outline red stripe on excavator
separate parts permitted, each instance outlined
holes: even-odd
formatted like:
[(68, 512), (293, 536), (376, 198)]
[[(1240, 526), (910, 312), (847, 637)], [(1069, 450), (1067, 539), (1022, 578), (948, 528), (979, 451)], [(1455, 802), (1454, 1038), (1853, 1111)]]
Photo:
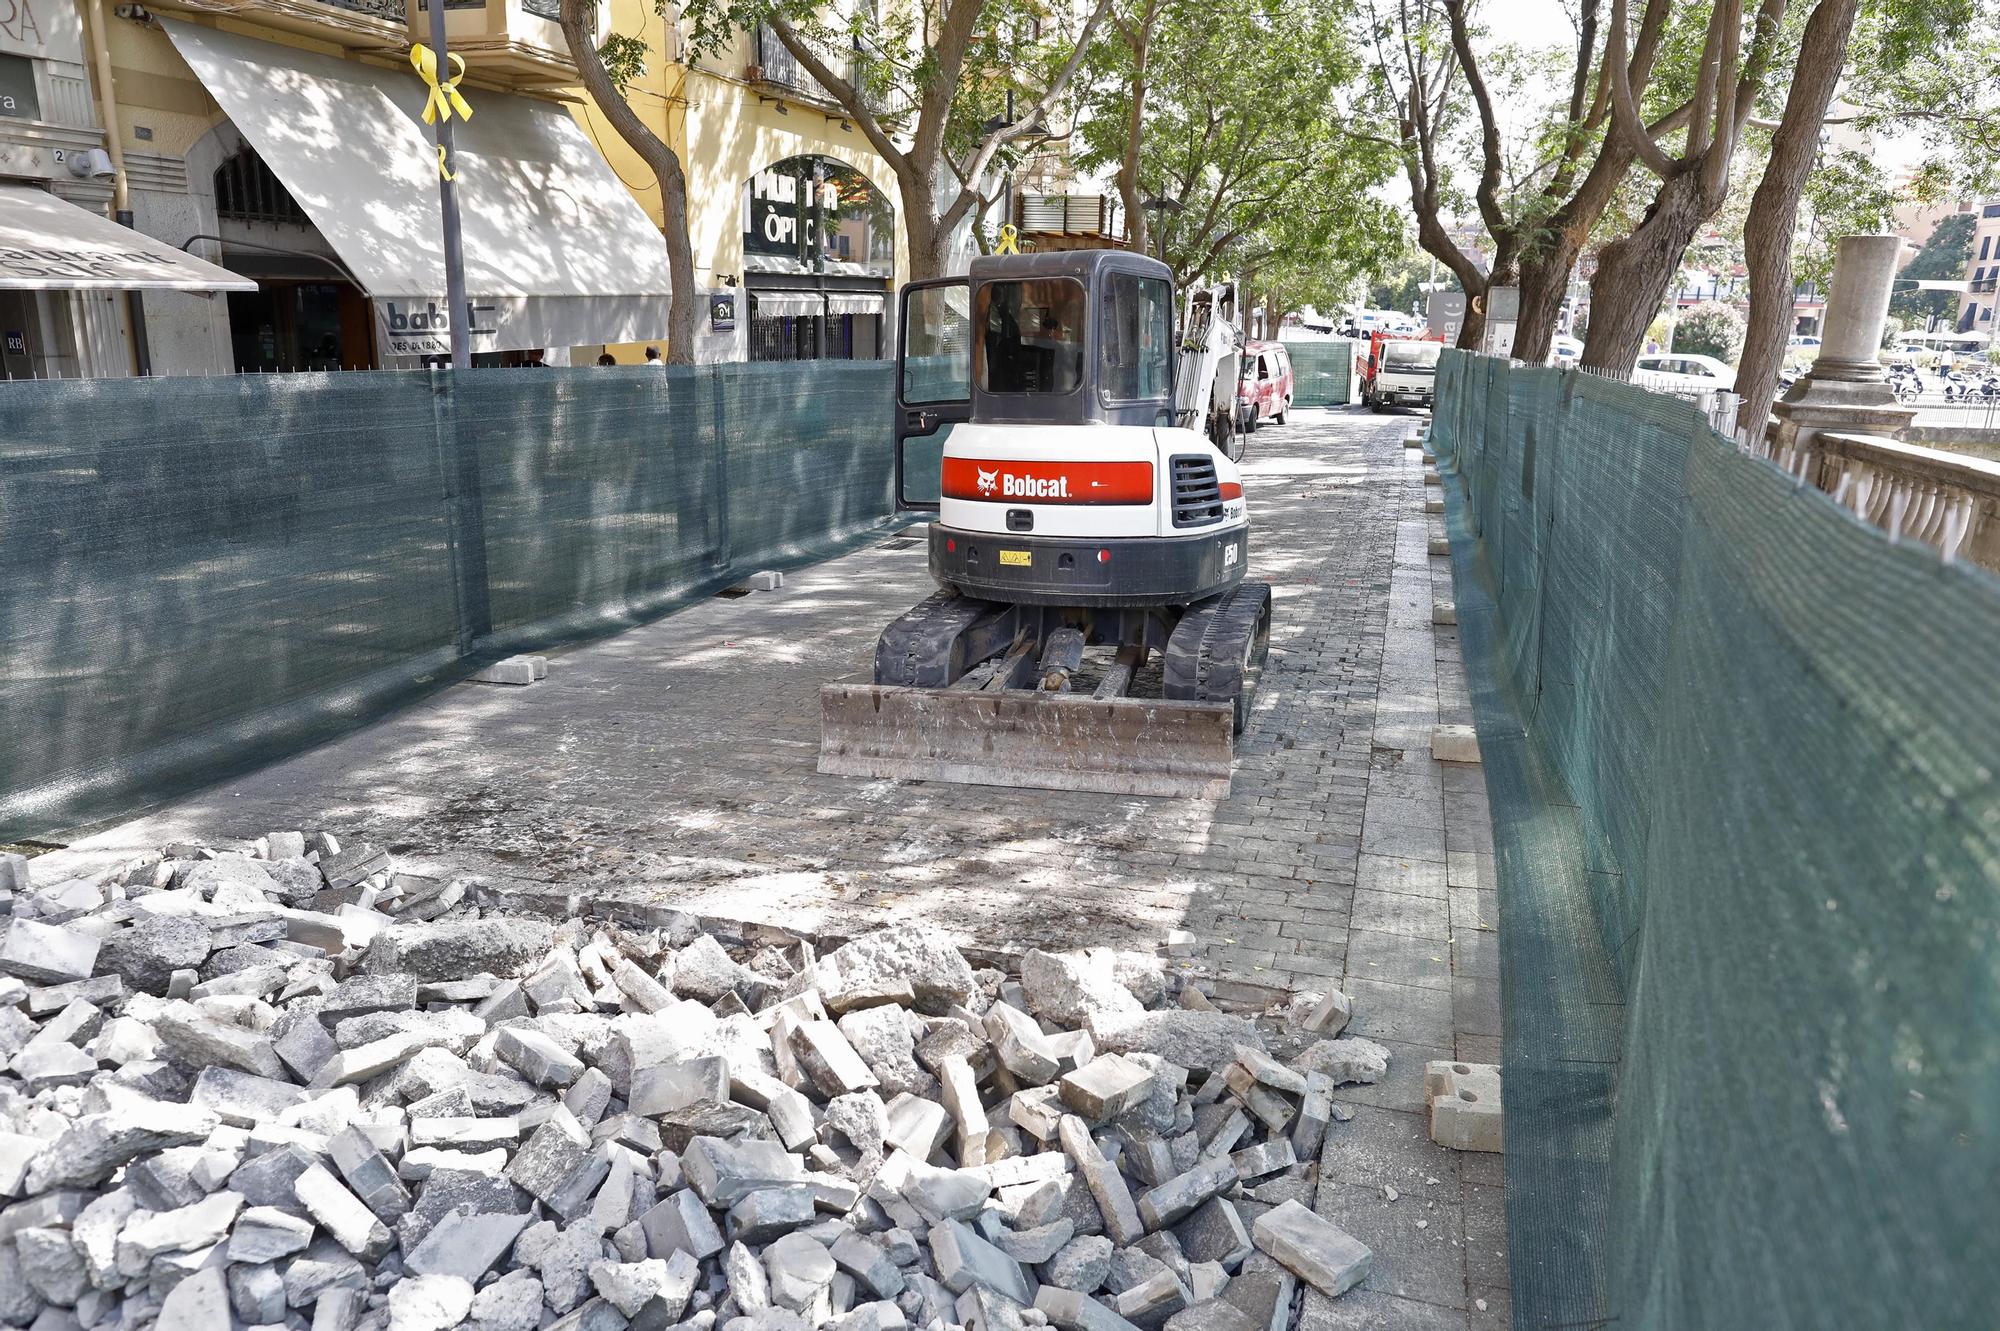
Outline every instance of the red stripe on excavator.
[(1224, 481), (1219, 484), (1219, 497), (1224, 500), (1239, 499), (1243, 497), (1243, 489), (1240, 483), (1236, 482)]
[(943, 460), (942, 493), (947, 498), (1000, 503), (1134, 505), (1153, 503), (1154, 496), (1153, 464), (1142, 461), (1100, 462), (1036, 462), (948, 457)]

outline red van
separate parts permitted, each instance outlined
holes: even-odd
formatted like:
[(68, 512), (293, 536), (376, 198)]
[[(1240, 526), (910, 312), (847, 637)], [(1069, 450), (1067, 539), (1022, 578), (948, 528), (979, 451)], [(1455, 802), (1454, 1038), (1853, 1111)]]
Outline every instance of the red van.
[(1248, 341), (1243, 348), (1237, 398), (1238, 413), (1246, 430), (1254, 430), (1261, 420), (1268, 419), (1280, 424), (1284, 423), (1294, 396), (1294, 376), (1288, 353), (1280, 342)]

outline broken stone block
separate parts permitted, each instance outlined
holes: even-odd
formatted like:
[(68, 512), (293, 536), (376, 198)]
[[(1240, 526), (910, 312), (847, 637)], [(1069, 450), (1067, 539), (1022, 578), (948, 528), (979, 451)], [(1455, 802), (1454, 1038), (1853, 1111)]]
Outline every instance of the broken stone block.
[(61, 1188), (92, 1186), (141, 1156), (207, 1138), (219, 1120), (201, 1106), (148, 1102), (141, 1106), (124, 1107), (78, 1119), (52, 1143), (47, 1143), (30, 1164), (25, 1179), (26, 1192), (34, 1194)]
[(364, 1260), (375, 1261), (385, 1254), (394, 1241), (389, 1229), (324, 1166), (315, 1164), (300, 1174), (294, 1186), (298, 1202), (348, 1252)]
[(1032, 950), (1023, 957), (1021, 968), (1022, 984), (1029, 1007), (1036, 1015), (1065, 1027), (1084, 1025), (1096, 1018), (1122, 1013), (1142, 1012), (1143, 1004), (1118, 977), (1115, 954), (1103, 948), (1076, 952), (1054, 953)]
[(1224, 1079), (1229, 1089), (1240, 1102), (1273, 1133), (1286, 1131), (1296, 1111), (1283, 1096), (1267, 1087), (1239, 1063), (1233, 1063), (1224, 1070)]
[(782, 1234), (812, 1222), (815, 1216), (814, 1194), (811, 1188), (802, 1183), (778, 1187), (759, 1189), (747, 1194), (731, 1207), (725, 1218), (725, 1232), (730, 1241), (759, 1245), (767, 1243)]
[(174, 970), (200, 967), (212, 949), (210, 928), (200, 920), (178, 915), (152, 915), (140, 917), (129, 927), (105, 936), (96, 959), (96, 970), (118, 975), (136, 991), (163, 996)]
[(520, 917), (488, 917), (477, 919), (392, 924), (374, 936), (364, 963), (369, 972), (387, 974), (408, 973), (420, 981), (452, 980), (487, 971), (505, 977), (543, 956), (549, 948), (552, 929), (545, 923)]
[(1128, 1054), (1141, 1052), (1158, 1055), (1188, 1069), (1206, 1071), (1226, 1066), (1234, 1060), (1237, 1045), (1263, 1048), (1263, 1041), (1250, 1021), (1218, 1011), (1164, 1010), (1097, 1014), (1091, 1018), (1088, 1029), (1097, 1050)]
[(919, 1161), (928, 1161), (951, 1132), (951, 1120), (948, 1111), (940, 1103), (905, 1093), (898, 1096), (887, 1105), (888, 1124), (884, 1136), (884, 1144), (888, 1149), (905, 1151)]
[(950, 1055), (942, 1059), (937, 1068), (943, 1101), (958, 1125), (958, 1155), (961, 1166), (984, 1164), (986, 1160), (986, 1145), (989, 1126), (970, 1065), (962, 1056)]
[(1434, 1061), (1426, 1064), (1425, 1086), (1430, 1108), (1430, 1135), (1437, 1144), (1460, 1151), (1504, 1152), (1501, 1070), (1497, 1065)]
[(1120, 1316), (1142, 1328), (1158, 1328), (1169, 1317), (1187, 1307), (1192, 1300), (1189, 1289), (1172, 1271), (1162, 1269), (1116, 1296), (1115, 1309)]
[(1179, 1224), (1175, 1232), (1184, 1256), (1192, 1263), (1215, 1261), (1231, 1272), (1252, 1252), (1253, 1240), (1235, 1205), (1226, 1197), (1218, 1196), (1206, 1202)]
[(515, 686), (532, 685), (538, 678), (533, 660), (527, 655), (517, 655), (489, 664), (467, 677), (469, 682)]
[(1294, 1059), (1295, 1066), (1308, 1073), (1318, 1073), (1328, 1078), (1336, 1086), (1351, 1083), (1374, 1083), (1386, 1075), (1391, 1059), (1390, 1051), (1376, 1042), (1358, 1037), (1345, 1037), (1340, 1039), (1317, 1041)]
[(1230, 1159), (1239, 1178), (1249, 1181), (1290, 1168), (1297, 1161), (1291, 1141), (1285, 1138), (1275, 1138), (1233, 1153)]
[(1269, 1254), (1296, 1276), (1330, 1297), (1337, 1297), (1366, 1277), (1372, 1266), (1372, 1252), (1345, 1232), (1294, 1199), (1259, 1217), (1252, 1228), (1256, 1247)]
[(1148, 1230), (1158, 1230), (1177, 1224), (1211, 1199), (1219, 1196), (1237, 1181), (1240, 1170), (1231, 1158), (1208, 1160), (1142, 1195), (1137, 1204), (1139, 1217)]
[(254, 1264), (273, 1262), (307, 1248), (315, 1230), (312, 1222), (276, 1207), (257, 1206), (245, 1209), (238, 1218), (230, 1235), (227, 1251), (229, 1261)]
[(724, 1238), (698, 1195), (692, 1189), (683, 1189), (671, 1194), (641, 1216), (639, 1222), (646, 1239), (648, 1253), (653, 1257), (666, 1258), (678, 1251), (689, 1253), (698, 1260), (704, 1260), (725, 1248)]
[(1351, 1019), (1351, 1000), (1342, 992), (1335, 990), (1323, 996), (1298, 1022), (1303, 1029), (1326, 1038), (1338, 1036)]
[(0, 972), (47, 984), (57, 984), (90, 978), (101, 943), (95, 935), (76, 930), (17, 917), (10, 920), (0, 938)]
[(906, 1282), (887, 1249), (873, 1239), (850, 1229), (844, 1229), (830, 1247), (830, 1254), (838, 1266), (852, 1275), (857, 1282), (881, 1299), (893, 1299), (904, 1290)]
[(853, 1010), (841, 1016), (835, 1024), (878, 1079), (883, 1094), (892, 1097), (907, 1094), (929, 1099), (938, 1095), (937, 1082), (916, 1060), (914, 1031), (903, 1008), (892, 1004)]
[(800, 1023), (789, 1032), (789, 1046), (801, 1069), (825, 1095), (831, 1098), (878, 1087), (877, 1079), (832, 1021), (817, 1020)]
[(1292, 1130), (1292, 1142), (1297, 1158), (1308, 1161), (1317, 1159), (1327, 1129), (1332, 1119), (1332, 1081), (1322, 1073), (1307, 1074), (1307, 1088)]
[(1123, 1114), (1150, 1098), (1154, 1089), (1154, 1073), (1131, 1060), (1112, 1053), (1095, 1057), (1082, 1067), (1065, 1075), (1058, 1084), (1061, 1101), (1072, 1112), (1090, 1121), (1101, 1122)]
[(699, 1266), (693, 1258), (682, 1252), (669, 1259), (652, 1258), (630, 1263), (599, 1262), (588, 1269), (589, 1280), (600, 1296), (626, 1318), (642, 1319), (645, 1325), (667, 1327), (679, 1321), (699, 1280)]
[(1267, 1331), (1257, 1325), (1240, 1309), (1217, 1296), (1198, 1301), (1167, 1319), (1165, 1325), (1168, 1331)]
[(1006, 1003), (994, 1003), (985, 1016), (985, 1029), (1000, 1062), (1019, 1082), (1028, 1085), (1043, 1085), (1056, 1077), (1060, 1070), (1060, 1062), (1052, 1045), (1032, 1017)]
[(1480, 756), (1476, 732), (1473, 727), (1462, 725), (1439, 725), (1433, 729), (1431, 748), (1433, 758), (1440, 762), (1480, 763)]
[(208, 1266), (194, 1272), (174, 1286), (165, 1296), (154, 1324), (157, 1331), (203, 1331), (231, 1325), (232, 1308), (225, 1275), (221, 1266)]
[(263, 1325), (282, 1322), (286, 1311), (285, 1291), (282, 1279), (274, 1267), (267, 1265), (238, 1265), (229, 1266), (226, 1277), (232, 1305), (239, 1319), (250, 1325)]
[(978, 1235), (962, 1221), (948, 1220), (933, 1227), (929, 1237), (939, 1281), (954, 1293), (962, 1293), (976, 1283), (1024, 1304), (1032, 1300), (1032, 1288), (1019, 1263)]
[(629, 1105), (631, 1112), (648, 1117), (657, 1116), (705, 1101), (722, 1102), (730, 1098), (731, 1076), (727, 1061), (721, 1057), (709, 1056), (634, 1068), (631, 1074)]
[(495, 1056), (533, 1084), (548, 1089), (566, 1087), (576, 1080), (584, 1070), (583, 1063), (542, 1032), (522, 1027), (501, 1027), (494, 1035), (493, 1049)]
[(387, 1291), (388, 1331), (449, 1331), (460, 1324), (470, 1311), (475, 1292), (472, 1282), (456, 1275), (421, 1274), (397, 1280)]
[(1051, 1285), (1044, 1285), (1037, 1292), (1034, 1306), (1045, 1315), (1049, 1323), (1063, 1331), (1138, 1331), (1132, 1324), (1111, 1308), (1084, 1294)]
[(1064, 1217), (1047, 1224), (1017, 1231), (1004, 1231), (994, 1238), (995, 1245), (1010, 1257), (1025, 1265), (1035, 1265), (1052, 1260), (1071, 1240), (1074, 1232), (1073, 1222)]
[(219, 1065), (279, 1081), (287, 1080), (287, 1071), (272, 1049), (268, 1034), (209, 1019), (190, 1003), (170, 1000), (151, 1019), (161, 1042), (191, 1068)]
[(1038, 1269), (1044, 1284), (1086, 1294), (1092, 1293), (1102, 1287), (1109, 1273), (1114, 1246), (1111, 1240), (1100, 1235), (1084, 1235), (1072, 1239)]
[(681, 1155), (682, 1168), (691, 1187), (708, 1206), (727, 1209), (749, 1192), (759, 1188), (800, 1182), (805, 1172), (799, 1158), (786, 1151), (776, 1142), (756, 1140), (723, 1141), (712, 1137), (699, 1136), (692, 1139)]
[(1431, 621), (1433, 625), (1444, 626), (1456, 625), (1457, 621), (1455, 603), (1447, 599), (1435, 599), (1433, 603)]
[(836, 1016), (909, 994), (915, 1006), (924, 1011), (941, 1012), (948, 1006), (966, 1003), (977, 989), (972, 970), (954, 945), (941, 934), (918, 925), (895, 925), (868, 933), (821, 957), (803, 978), (819, 992), (828, 1011)]
[(1145, 1228), (1122, 1175), (1105, 1157), (1092, 1139), (1084, 1122), (1075, 1116), (1065, 1116), (1059, 1127), (1059, 1140), (1084, 1181), (1102, 1219), (1103, 1228), (1116, 1245), (1125, 1246), (1135, 1243), (1144, 1235)]
[(780, 1237), (765, 1249), (762, 1257), (772, 1302), (776, 1307), (806, 1316), (809, 1322), (824, 1320), (823, 1308), (830, 1307), (828, 1291), (839, 1268), (825, 1246), (804, 1234), (793, 1232)]

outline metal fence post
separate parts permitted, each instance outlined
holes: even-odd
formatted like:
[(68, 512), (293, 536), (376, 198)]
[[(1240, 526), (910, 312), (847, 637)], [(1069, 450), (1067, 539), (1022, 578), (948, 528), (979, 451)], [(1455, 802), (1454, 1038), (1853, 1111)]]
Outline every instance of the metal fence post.
[(690, 382), (705, 382), (712, 398), (713, 480), (715, 523), (715, 549), (712, 567), (717, 572), (727, 570), (733, 562), (730, 525), (730, 506), (731, 502), (727, 424), (722, 366), (701, 366), (694, 372), (699, 378)]
[(456, 386), (470, 381), (445, 367), (430, 369), (435, 448), (441, 482), (451, 572), (457, 616), (455, 636), (458, 653), (467, 654), (492, 631), (483, 514), (483, 501), (477, 447), (457, 426)]

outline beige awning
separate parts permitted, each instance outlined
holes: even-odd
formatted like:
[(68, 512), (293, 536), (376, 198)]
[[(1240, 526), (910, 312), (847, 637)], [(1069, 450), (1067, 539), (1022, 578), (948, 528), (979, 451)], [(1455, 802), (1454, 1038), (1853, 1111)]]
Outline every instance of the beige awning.
[(23, 290), (91, 289), (166, 290), (189, 292), (255, 291), (258, 284), (35, 187), (0, 184), (0, 289)]
[(879, 293), (855, 292), (830, 292), (827, 298), (829, 315), (881, 315), (884, 309), (884, 295)]
[[(420, 117), (427, 89), (407, 65), (392, 70), (168, 19), (159, 20), (178, 51), (373, 299), (379, 347), (388, 355), (438, 355), (449, 349), (436, 148)], [(475, 114), (456, 127), (455, 154), (470, 341), (474, 352), (642, 341), (665, 336), (670, 287), (664, 238), (569, 113), (561, 105), (475, 88), (467, 93)]]
[(750, 292), (756, 314), (767, 317), (790, 316), (817, 316), (824, 312), (823, 298), (816, 292), (789, 290), (754, 290)]

